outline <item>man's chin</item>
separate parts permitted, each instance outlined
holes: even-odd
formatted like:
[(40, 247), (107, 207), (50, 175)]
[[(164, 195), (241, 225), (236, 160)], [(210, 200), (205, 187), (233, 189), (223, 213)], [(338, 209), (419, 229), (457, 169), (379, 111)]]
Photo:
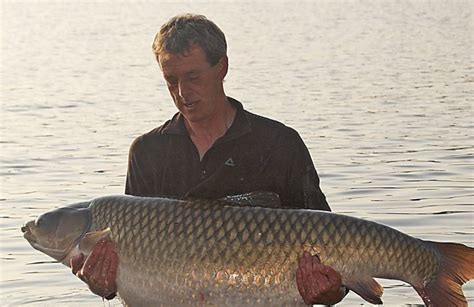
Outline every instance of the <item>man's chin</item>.
[(189, 109), (185, 109), (180, 111), (182, 115), (183, 115), (187, 122), (192, 123), (198, 123), (203, 121), (204, 120), (203, 116), (200, 116), (197, 109), (193, 108)]

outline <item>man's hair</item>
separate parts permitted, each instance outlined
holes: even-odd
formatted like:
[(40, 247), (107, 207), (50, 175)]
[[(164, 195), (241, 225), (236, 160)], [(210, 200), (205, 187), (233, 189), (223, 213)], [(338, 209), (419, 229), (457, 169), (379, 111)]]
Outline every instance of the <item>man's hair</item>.
[(224, 33), (219, 29), (217, 25), (202, 15), (190, 14), (181, 14), (173, 17), (161, 27), (159, 31), (156, 35), (153, 42), (152, 48), (158, 62), (160, 54), (182, 54), (188, 52), (194, 44), (198, 45), (204, 50), (208, 62), (213, 66), (219, 61), (221, 57), (225, 56), (227, 51), (227, 46)]

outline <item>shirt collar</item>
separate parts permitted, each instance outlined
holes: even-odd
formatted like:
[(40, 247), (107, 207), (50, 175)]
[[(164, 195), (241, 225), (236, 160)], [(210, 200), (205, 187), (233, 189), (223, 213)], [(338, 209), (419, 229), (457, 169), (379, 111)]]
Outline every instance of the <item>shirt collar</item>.
[[(251, 131), (251, 126), (244, 109), (242, 104), (237, 100), (230, 97), (227, 97), (229, 101), (236, 109), (236, 114), (233, 122), (231, 126), (222, 139), (232, 139), (238, 137)], [(162, 131), (162, 134), (187, 135), (189, 134), (185, 126), (184, 118), (182, 114), (179, 112), (173, 116), (171, 120), (166, 123)]]

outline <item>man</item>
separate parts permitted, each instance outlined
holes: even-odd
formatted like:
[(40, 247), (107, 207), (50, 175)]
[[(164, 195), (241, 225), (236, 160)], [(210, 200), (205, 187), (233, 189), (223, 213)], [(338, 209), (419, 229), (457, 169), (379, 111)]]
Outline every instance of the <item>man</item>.
[[(330, 210), (325, 198), (319, 186), (319, 179), (307, 149), (297, 132), (277, 122), (245, 111), (241, 103), (225, 95), (223, 82), (228, 70), (227, 48), (224, 34), (216, 25), (203, 16), (187, 14), (175, 16), (162, 26), (153, 43), (153, 49), (173, 100), (179, 111), (170, 121), (136, 139), (130, 150), (125, 194), (140, 196), (166, 196), (180, 198), (217, 199), (225, 196), (257, 191), (270, 191), (279, 194), (282, 207)], [(331, 268), (320, 264), (319, 257), (303, 254), (296, 273), (296, 284), (306, 304), (334, 304), (341, 300), (347, 291), (342, 287), (340, 275)], [(82, 255), (72, 261), (73, 272), (86, 282), (94, 293), (109, 298), (114, 296), (117, 259), (112, 242), (102, 240), (85, 261)]]

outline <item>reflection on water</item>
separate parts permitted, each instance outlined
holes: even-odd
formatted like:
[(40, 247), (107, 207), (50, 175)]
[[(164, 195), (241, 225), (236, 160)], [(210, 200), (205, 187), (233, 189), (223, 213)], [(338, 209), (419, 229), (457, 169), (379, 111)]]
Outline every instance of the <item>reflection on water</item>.
[[(122, 193), (129, 145), (136, 136), (159, 125), (175, 112), (150, 50), (150, 42), (158, 27), (170, 16), (183, 11), (201, 12), (218, 23), (227, 35), (229, 45), (230, 69), (226, 82), (227, 93), (241, 100), (249, 110), (277, 119), (297, 129), (307, 144), (321, 176), (322, 186), (334, 211), (382, 222), (424, 239), (459, 242), (473, 246), (473, 124), (472, 120), (473, 68), (472, 5), (468, 1), (426, 2), (355, 1), (331, 3), (320, 1), (297, 3), (206, 3), (115, 3), (104, 1), (97, 3), (51, 3), (27, 1), (21, 3), (3, 2), (2, 29), (2, 80), (0, 161), (1, 305), (105, 305), (65, 268), (32, 249), (22, 237), (20, 230), (22, 223), (53, 207), (101, 195)], [(381, 280), (386, 290), (382, 300), (388, 305), (416, 306), (422, 302), (411, 287), (399, 281)], [(340, 306), (352, 306), (364, 302), (351, 292)], [(474, 302), (474, 287), (471, 283), (463, 287), (470, 302)]]

